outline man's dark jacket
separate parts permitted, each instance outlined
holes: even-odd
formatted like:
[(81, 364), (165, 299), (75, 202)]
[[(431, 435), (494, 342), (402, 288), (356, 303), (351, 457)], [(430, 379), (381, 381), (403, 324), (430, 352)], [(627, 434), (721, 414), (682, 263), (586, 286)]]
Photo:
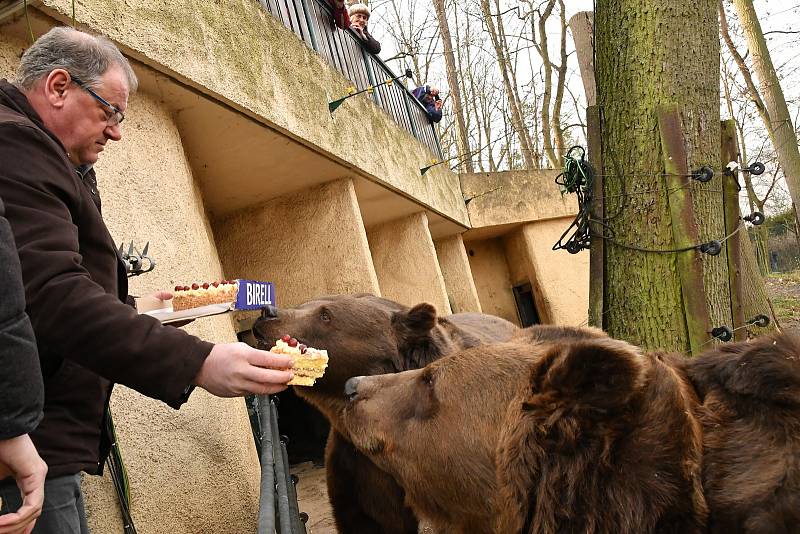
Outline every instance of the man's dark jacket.
[(21, 271), (15, 244), (10, 226), (4, 217), (4, 205), (0, 198), (0, 441), (32, 432), (42, 418), (43, 388), (34, 335), (29, 319), (25, 312), (25, 301)]
[(110, 444), (103, 428), (113, 382), (119, 382), (177, 408), (188, 399), (190, 385), (213, 346), (172, 327), (165, 327), (149, 316), (139, 315), (127, 303), (127, 278), (112, 238), (100, 215), (100, 204), (91, 169), (85, 176), (77, 173), (61, 143), (44, 125), (23, 94), (3, 79), (0, 83), (0, 193), (18, 247), (28, 311), (37, 340), (45, 389), (44, 418), (31, 436), (39, 452), (49, 466), (48, 477), (80, 472), (100, 473)]

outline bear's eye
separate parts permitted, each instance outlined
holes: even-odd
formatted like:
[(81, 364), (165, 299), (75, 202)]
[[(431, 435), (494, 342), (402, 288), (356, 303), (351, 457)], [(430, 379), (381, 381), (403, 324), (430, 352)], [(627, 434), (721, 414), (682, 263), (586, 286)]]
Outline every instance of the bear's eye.
[(328, 309), (324, 308), (323, 307), (320, 311), (319, 316), (321, 321), (326, 322), (330, 322), (331, 318), (331, 315)]
[(427, 386), (432, 387), (434, 384), (434, 373), (428, 369), (427, 369), (422, 373), (421, 378), (422, 382)]

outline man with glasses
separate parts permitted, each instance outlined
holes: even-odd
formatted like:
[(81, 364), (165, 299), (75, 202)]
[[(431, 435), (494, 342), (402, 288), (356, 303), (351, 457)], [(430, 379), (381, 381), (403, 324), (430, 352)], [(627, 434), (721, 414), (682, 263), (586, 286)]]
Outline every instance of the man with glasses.
[[(35, 42), (23, 55), (15, 84), (0, 79), (0, 193), (19, 253), (27, 309), (38, 344), (45, 396), (42, 421), (29, 435), (48, 467), (44, 505), (34, 533), (88, 533), (78, 473), (100, 474), (111, 444), (104, 425), (113, 382), (119, 382), (179, 409), (197, 385), (220, 397), (274, 393), (284, 389), (292, 376), (289, 358), (236, 343), (213, 345), (137, 312), (127, 304), (127, 277), (103, 218), (93, 167), (108, 141), (119, 141), (129, 94), (137, 88), (136, 76), (127, 61), (111, 42), (70, 28), (54, 28)], [(23, 503), (14, 479), (0, 480), (1, 515), (16, 511)]]

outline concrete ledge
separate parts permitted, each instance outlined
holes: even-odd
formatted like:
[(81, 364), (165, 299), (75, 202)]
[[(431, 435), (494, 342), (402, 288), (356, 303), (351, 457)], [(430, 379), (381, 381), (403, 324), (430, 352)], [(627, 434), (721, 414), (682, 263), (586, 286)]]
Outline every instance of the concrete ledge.
[(462, 191), (466, 202), (472, 229), (557, 218), (577, 214), (577, 203), (574, 195), (562, 195), (554, 181), (560, 170), (543, 169), (539, 170), (465, 174), (460, 176)]

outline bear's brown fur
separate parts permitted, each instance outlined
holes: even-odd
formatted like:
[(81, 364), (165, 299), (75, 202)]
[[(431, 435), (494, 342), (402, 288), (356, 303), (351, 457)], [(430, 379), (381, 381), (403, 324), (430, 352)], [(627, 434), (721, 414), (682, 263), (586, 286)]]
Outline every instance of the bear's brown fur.
[(707, 510), (701, 486), (702, 435), (693, 411), (698, 405), (693, 389), (670, 354), (642, 354), (637, 348), (590, 329), (533, 327), (509, 342), (466, 349), (431, 363), (423, 369), (384, 376), (352, 378), (346, 386), (352, 397), (343, 417), (354, 444), (398, 480), (411, 507), (441, 532), (514, 534), (584, 532), (645, 533), (651, 532), (690, 533), (703, 531)]
[(800, 337), (785, 335), (761, 337), (755, 341), (722, 346), (687, 363), (689, 376), (701, 398), (700, 418), (704, 429), (704, 451), (703, 483), (710, 510), (709, 525), (713, 533), (779, 533), (800, 532)]
[(516, 326), (500, 318), (478, 313), (463, 313), (437, 318), (435, 307), (429, 304), (420, 304), (410, 308), (390, 300), (368, 295), (339, 295), (318, 298), (292, 309), (280, 310), (275, 318), (260, 318), (253, 327), (253, 334), (267, 347), (284, 334), (290, 334), (306, 345), (327, 350), (330, 358), (327, 373), (312, 387), (295, 388), (296, 393), (318, 408), (330, 422), (332, 427), (325, 453), (329, 496), (338, 530), (343, 534), (416, 534), (418, 526), (416, 517), (405, 504), (404, 492), (395, 480), (352, 446), (347, 428), (341, 422), (341, 413), (346, 404), (344, 385), (349, 377), (382, 374), (419, 368), (451, 352), (493, 341), (505, 341), (520, 330)]

